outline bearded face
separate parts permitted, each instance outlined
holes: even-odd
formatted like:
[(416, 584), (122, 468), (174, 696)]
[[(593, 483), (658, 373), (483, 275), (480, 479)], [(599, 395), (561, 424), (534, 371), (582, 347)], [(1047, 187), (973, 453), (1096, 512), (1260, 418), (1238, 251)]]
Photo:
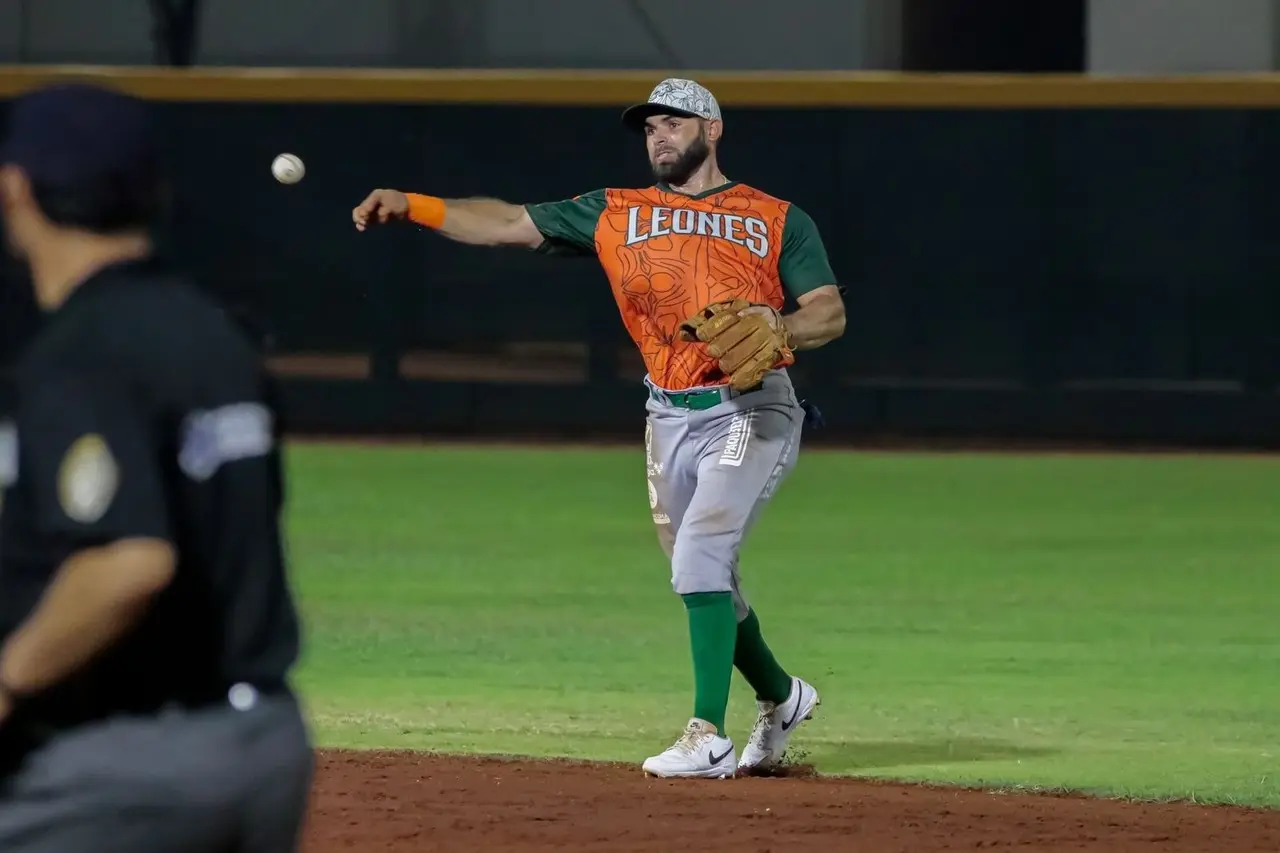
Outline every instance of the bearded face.
[(705, 124), (701, 119), (676, 116), (654, 116), (649, 119), (645, 127), (646, 144), (653, 173), (657, 180), (674, 185), (684, 184), (706, 160), (711, 152)]

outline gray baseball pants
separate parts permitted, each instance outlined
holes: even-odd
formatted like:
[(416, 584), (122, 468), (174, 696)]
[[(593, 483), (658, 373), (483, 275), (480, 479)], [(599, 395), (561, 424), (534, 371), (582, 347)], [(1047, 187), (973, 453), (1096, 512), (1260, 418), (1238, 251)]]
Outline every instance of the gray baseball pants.
[(307, 805), (313, 765), (309, 735), (295, 698), (289, 693), (266, 695), (240, 685), (229, 694), (236, 700), (193, 711), (174, 710), (152, 717), (121, 717), (84, 726), (56, 737), (30, 755), (16, 774), (0, 780), (0, 851), (7, 853), (291, 853), (296, 850)]

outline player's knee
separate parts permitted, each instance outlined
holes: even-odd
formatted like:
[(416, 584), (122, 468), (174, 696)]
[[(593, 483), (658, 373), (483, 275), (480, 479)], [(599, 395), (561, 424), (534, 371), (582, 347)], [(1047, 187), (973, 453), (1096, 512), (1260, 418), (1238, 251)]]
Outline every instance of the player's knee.
[(733, 569), (737, 555), (725, 547), (717, 547), (717, 543), (696, 537), (685, 536), (683, 529), (675, 540), (672, 558), (672, 588), (679, 595), (713, 592), (728, 592), (733, 590)]

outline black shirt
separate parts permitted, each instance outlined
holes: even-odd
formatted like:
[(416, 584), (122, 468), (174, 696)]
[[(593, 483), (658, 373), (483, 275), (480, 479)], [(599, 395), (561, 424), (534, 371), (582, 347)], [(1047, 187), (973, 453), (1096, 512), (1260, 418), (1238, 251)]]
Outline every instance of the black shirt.
[(168, 539), (179, 553), (175, 577), (131, 634), (73, 677), (30, 701), (21, 719), (56, 728), (123, 712), (148, 713), (171, 703), (195, 705), (224, 698), (230, 685), (244, 681), (270, 690), (282, 685), (299, 652), (299, 626), (284, 567), (279, 519), (283, 498), (278, 419), (272, 382), (256, 345), (210, 296), (153, 260), (109, 266), (86, 281), (50, 316), (15, 366), (12, 411), (0, 413), (0, 634), (6, 638), (28, 615), (61, 563), (76, 551), (126, 537)]

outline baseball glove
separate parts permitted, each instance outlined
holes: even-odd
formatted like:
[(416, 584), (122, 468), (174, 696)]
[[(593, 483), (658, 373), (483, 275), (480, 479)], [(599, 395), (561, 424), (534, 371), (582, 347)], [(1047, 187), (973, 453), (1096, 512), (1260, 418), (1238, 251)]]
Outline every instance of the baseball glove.
[(793, 358), (789, 335), (778, 311), (768, 306), (737, 299), (708, 305), (680, 325), (680, 335), (686, 341), (700, 341), (706, 344), (711, 355), (719, 361), (719, 367), (729, 378), (730, 387), (742, 391), (759, 385), (768, 371), (780, 364), (792, 364)]

